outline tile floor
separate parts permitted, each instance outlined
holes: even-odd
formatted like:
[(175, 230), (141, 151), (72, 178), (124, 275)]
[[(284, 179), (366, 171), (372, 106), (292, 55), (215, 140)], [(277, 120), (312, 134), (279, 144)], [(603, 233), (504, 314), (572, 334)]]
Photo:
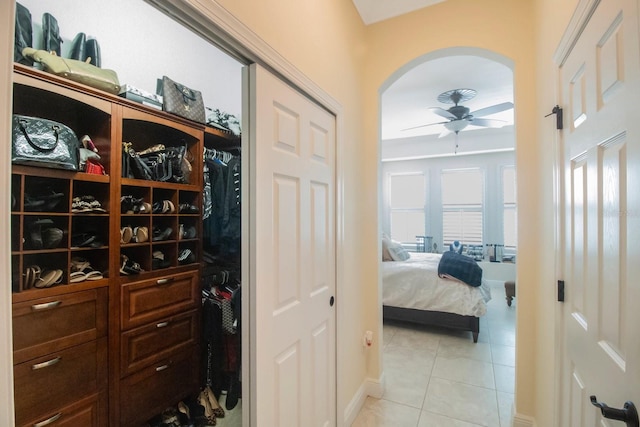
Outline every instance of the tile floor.
[[(231, 410), (225, 409), (225, 418), (217, 418), (217, 427), (242, 427), (242, 399), (240, 399), (237, 405)], [(226, 408), (226, 394), (222, 394), (220, 398), (219, 403), (221, 407)]]
[(515, 322), (516, 298), (510, 308), (506, 304), (503, 281), (490, 281), (492, 299), (488, 304), (487, 314), (481, 318), (478, 343), (473, 343), (470, 332), (460, 332), (439, 328), (427, 327), (398, 322), (385, 322), (383, 330), (383, 362), (386, 386), (383, 397), (379, 399), (369, 397), (351, 427), (510, 427), (514, 388), (515, 360)]

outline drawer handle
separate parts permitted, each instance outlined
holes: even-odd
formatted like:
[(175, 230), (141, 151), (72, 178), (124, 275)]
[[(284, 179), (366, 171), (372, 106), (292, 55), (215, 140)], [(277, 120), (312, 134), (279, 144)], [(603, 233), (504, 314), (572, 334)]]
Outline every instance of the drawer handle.
[(169, 366), (168, 364), (164, 364), (166, 365), (159, 366), (155, 368), (156, 372), (160, 372), (169, 368)]
[(57, 413), (57, 414), (53, 416), (46, 420), (33, 424), (33, 427), (43, 427), (52, 423), (58, 420), (62, 415), (62, 413)]
[(36, 370), (48, 367), (57, 364), (61, 359), (61, 357), (57, 357), (48, 361), (32, 365), (32, 370)]
[(165, 278), (161, 279), (158, 279), (157, 281), (157, 285), (164, 285), (169, 284), (175, 280), (175, 278)]
[(169, 322), (161, 322), (161, 323), (156, 324), (157, 328), (161, 328), (165, 327), (169, 325)]
[(36, 311), (38, 310), (42, 310), (46, 309), (53, 308), (61, 304), (60, 300), (56, 301), (53, 301), (48, 303), (36, 304), (31, 306), (32, 310)]

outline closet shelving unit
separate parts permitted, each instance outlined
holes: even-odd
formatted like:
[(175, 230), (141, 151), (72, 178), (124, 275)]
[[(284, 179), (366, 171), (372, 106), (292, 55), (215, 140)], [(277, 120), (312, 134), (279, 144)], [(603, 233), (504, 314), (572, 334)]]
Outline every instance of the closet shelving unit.
[[(204, 141), (212, 138), (219, 142), (234, 140), (233, 135), (28, 67), (14, 64), (14, 113), (59, 121), (73, 129), (78, 136), (89, 135), (97, 147), (106, 171), (104, 176), (15, 164), (12, 168), (11, 253), (12, 271), (16, 426), (63, 422), (67, 425), (100, 426), (138, 426), (167, 407), (198, 391), (200, 362), (200, 279), (202, 248), (201, 212), (203, 183), (202, 156)], [(137, 151), (155, 144), (187, 145), (190, 155), (192, 171), (187, 183), (156, 182), (121, 177), (122, 141), (131, 142)], [(65, 233), (57, 248), (37, 249), (30, 246), (30, 234), (37, 230), (33, 223), (40, 219), (49, 219)], [(128, 193), (151, 203), (170, 200), (176, 209), (172, 212), (126, 214), (121, 212), (120, 198)], [(61, 282), (45, 288), (28, 287), (25, 272), (32, 264), (47, 270), (62, 269)], [(92, 268), (102, 273), (102, 278), (73, 283), (71, 261), (78, 258), (88, 261)], [(121, 244), (120, 229), (125, 226), (148, 227), (148, 241)], [(73, 197), (92, 195), (106, 212), (72, 212)], [(31, 200), (45, 192), (62, 193), (62, 198), (55, 206), (33, 209)], [(133, 275), (120, 274), (122, 254), (139, 263), (144, 271)], [(78, 233), (93, 233), (101, 244), (74, 248), (73, 237)], [(153, 241), (153, 227), (171, 228), (172, 232), (165, 240)], [(199, 208), (199, 212), (179, 212), (179, 206), (185, 202)], [(195, 229), (188, 237), (178, 235), (181, 225)], [(194, 256), (184, 263), (179, 255), (188, 248)], [(152, 259), (161, 251), (166, 262), (157, 266)]]

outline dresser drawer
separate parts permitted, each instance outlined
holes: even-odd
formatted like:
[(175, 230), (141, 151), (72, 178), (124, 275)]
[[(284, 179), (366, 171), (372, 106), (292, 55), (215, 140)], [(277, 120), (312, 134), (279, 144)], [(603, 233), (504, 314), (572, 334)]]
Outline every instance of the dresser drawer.
[(84, 398), (43, 417), (33, 419), (26, 423), (22, 424), (17, 424), (18, 427), (81, 427), (104, 427), (108, 425), (107, 414), (107, 400), (106, 393), (97, 394)]
[(38, 299), (27, 302), (15, 303), (13, 307), (13, 327), (14, 363), (18, 364), (34, 358), (106, 336), (107, 330), (108, 292), (106, 288), (100, 288), (85, 291)]
[(121, 426), (138, 426), (155, 415), (189, 395), (197, 393), (199, 370), (198, 361), (199, 347), (195, 346), (178, 354), (139, 371), (127, 377), (121, 381), (120, 398)]
[(121, 343), (121, 375), (124, 377), (142, 368), (192, 347), (198, 342), (198, 313), (196, 309), (192, 311), (171, 317), (137, 328), (128, 331), (122, 334)]
[(80, 345), (14, 366), (14, 382), (16, 425), (22, 425), (25, 421), (35, 419), (46, 419), (54, 415), (58, 409), (69, 405), (73, 402), (106, 388), (107, 380), (107, 355), (106, 350), (107, 338), (101, 339)]
[(128, 329), (139, 326), (174, 315), (197, 307), (200, 299), (200, 291), (197, 272), (189, 272), (122, 285), (121, 301), (122, 329)]

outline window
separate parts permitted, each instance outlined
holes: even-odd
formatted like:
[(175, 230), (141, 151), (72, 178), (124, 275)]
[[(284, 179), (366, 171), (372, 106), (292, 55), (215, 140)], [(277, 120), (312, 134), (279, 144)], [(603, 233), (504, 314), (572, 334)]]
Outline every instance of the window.
[(389, 195), (391, 216), (390, 231), (393, 239), (407, 245), (415, 245), (416, 241), (416, 236), (421, 236), (425, 234), (425, 211), (426, 189), (425, 177), (423, 173), (412, 173), (410, 174), (394, 174), (390, 175), (389, 184), (390, 182)]
[(458, 240), (464, 245), (483, 245), (483, 205), (484, 173), (479, 169), (467, 169), (465, 170), (443, 170), (441, 176), (443, 220), (443, 242), (446, 249), (453, 241)]
[(514, 166), (505, 166), (502, 171), (503, 189), (503, 227), (504, 245), (507, 250), (515, 250), (517, 245), (517, 224), (516, 220), (517, 216), (516, 201), (516, 174)]

